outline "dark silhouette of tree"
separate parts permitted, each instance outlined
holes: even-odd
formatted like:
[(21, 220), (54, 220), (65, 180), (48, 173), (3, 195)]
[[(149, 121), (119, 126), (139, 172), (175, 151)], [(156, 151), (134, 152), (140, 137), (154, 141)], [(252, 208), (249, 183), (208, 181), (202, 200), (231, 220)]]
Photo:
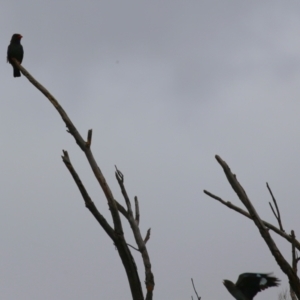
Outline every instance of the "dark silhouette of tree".
[[(116, 167), (115, 175), (125, 201), (126, 207), (125, 207), (115, 199), (111, 190), (95, 159), (91, 150), (92, 138), (92, 130), (88, 130), (86, 142), (82, 137), (64, 110), (52, 94), (31, 76), (28, 71), (13, 58), (11, 63), (21, 71), (24, 76), (39, 90), (44, 94), (60, 115), (67, 127), (67, 132), (73, 136), (79, 148), (83, 151), (92, 170), (106, 198), (108, 206), (110, 210), (112, 221), (112, 225), (107, 221), (95, 205), (71, 162), (68, 152), (63, 150), (62, 159), (74, 180), (81, 194), (86, 206), (113, 242), (116, 247), (126, 272), (133, 300), (153, 300), (154, 276), (152, 272), (150, 259), (146, 244), (150, 237), (150, 228), (147, 232), (145, 238), (142, 237), (139, 226), (140, 215), (138, 198), (134, 197), (134, 210), (124, 184), (124, 176), (120, 170)], [(300, 243), (296, 238), (295, 233), (292, 229), (291, 234), (287, 234), (283, 227), (280, 212), (275, 198), (268, 184), (267, 187), (271, 195), (274, 206), (269, 202), (269, 204), (278, 223), (277, 227), (261, 219), (240, 183), (230, 169), (226, 162), (216, 155), (216, 159), (223, 169), (228, 181), (240, 200), (246, 208), (246, 210), (240, 208), (205, 190), (204, 193), (228, 207), (252, 220), (260, 233), (279, 266), (289, 279), (290, 287), (290, 294), (292, 300), (300, 299), (300, 281), (297, 275), (297, 264), (300, 259), (297, 255), (297, 251), (300, 251)], [(292, 264), (290, 265), (280, 252), (276, 244), (270, 234), (270, 230), (284, 238), (291, 244), (292, 252)], [(146, 297), (144, 294), (135, 261), (131, 253), (130, 248), (140, 252), (143, 261), (145, 272)], [(124, 235), (121, 215), (125, 218), (130, 225), (136, 243), (136, 247), (129, 245), (126, 240)], [(198, 300), (201, 298), (192, 284)], [(282, 294), (283, 299), (286, 299), (286, 294)]]
[[(95, 159), (91, 150), (92, 138), (92, 130), (88, 130), (87, 141), (84, 140), (62, 107), (52, 94), (30, 75), (28, 71), (22, 66), (19, 63), (16, 59), (12, 58), (12, 62), (33, 85), (44, 94), (60, 115), (67, 127), (67, 132), (73, 136), (79, 148), (83, 151), (92, 170), (106, 198), (112, 219), (112, 225), (108, 222), (97, 208), (88, 193), (85, 187), (71, 162), (68, 152), (63, 150), (62, 159), (74, 180), (81, 194), (87, 208), (92, 214), (113, 242), (118, 252), (126, 272), (133, 300), (153, 300), (154, 276), (152, 272), (150, 259), (146, 244), (150, 237), (150, 228), (143, 239), (139, 226), (140, 215), (138, 198), (134, 197), (134, 212), (124, 184), (124, 175), (116, 168), (115, 175), (119, 185), (126, 204), (126, 208), (115, 199), (111, 190)], [(141, 253), (145, 271), (146, 296), (144, 296), (141, 283), (135, 261), (130, 250), (130, 247)], [(127, 242), (124, 235), (122, 221), (120, 214), (125, 218), (130, 225), (137, 247), (130, 246)]]

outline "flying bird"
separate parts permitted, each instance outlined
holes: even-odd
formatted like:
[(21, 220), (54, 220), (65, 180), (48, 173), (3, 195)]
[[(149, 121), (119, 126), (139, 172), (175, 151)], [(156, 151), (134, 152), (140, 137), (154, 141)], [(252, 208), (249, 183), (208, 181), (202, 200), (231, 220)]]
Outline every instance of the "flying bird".
[(7, 60), (13, 67), (13, 76), (16, 77), (20, 77), (21, 75), (20, 70), (13, 65), (11, 59), (12, 58), (13, 58), (17, 59), (19, 63), (22, 63), (24, 51), (23, 52), (23, 48), (20, 42), (21, 42), (22, 35), (20, 34), (13, 34), (11, 41), (8, 47), (7, 54)]
[(259, 292), (270, 287), (278, 286), (280, 281), (280, 280), (275, 277), (271, 276), (270, 277), (271, 273), (267, 274), (259, 273), (244, 273), (239, 276), (236, 284), (228, 280), (224, 280), (223, 283), (227, 289), (236, 300), (252, 300), (258, 292)]

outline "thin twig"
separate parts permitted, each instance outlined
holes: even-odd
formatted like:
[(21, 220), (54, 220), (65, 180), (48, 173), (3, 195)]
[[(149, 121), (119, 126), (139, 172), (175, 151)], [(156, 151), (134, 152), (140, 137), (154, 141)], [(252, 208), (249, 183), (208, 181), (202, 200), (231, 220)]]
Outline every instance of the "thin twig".
[(139, 252), (141, 251), (130, 244), (127, 243), (128, 246), (132, 248), (138, 252)]
[(150, 227), (147, 231), (146, 236), (144, 240), (144, 241), (145, 246), (147, 242), (150, 238), (151, 229)]
[(99, 211), (91, 199), (82, 182), (79, 176), (75, 170), (71, 162), (67, 151), (63, 151), (62, 159), (67, 168), (71, 174), (83, 198), (85, 202), (86, 207), (88, 208), (98, 222), (109, 236), (115, 242), (116, 238), (115, 233), (113, 229)]
[[(223, 200), (223, 199), (217, 196), (206, 190), (203, 191), (203, 192), (212, 198), (218, 201), (224, 205), (243, 215), (252, 220), (252, 218), (249, 213), (238, 207), (232, 204), (231, 202)], [(265, 226), (279, 235), (284, 238), (291, 243), (292, 243), (292, 237), (288, 234), (282, 231), (275, 226), (263, 220), (262, 221)], [(300, 252), (300, 242), (297, 240), (295, 240), (295, 246)]]
[(200, 298), (195, 287), (193, 280), (193, 278), (191, 278), (192, 283), (194, 291), (196, 295), (198, 300), (201, 300), (201, 296)]
[(90, 148), (92, 140), (92, 129), (90, 129), (89, 131), (88, 129), (88, 134), (87, 138), (86, 147)]
[(122, 172), (118, 169), (116, 165), (115, 164), (115, 168), (116, 170), (115, 175), (120, 187), (127, 207), (127, 211), (130, 216), (134, 215), (133, 214), (130, 200), (124, 185), (124, 176)]
[(284, 231), (281, 218), (280, 213), (280, 211), (278, 207), (277, 202), (268, 183), (266, 183), (266, 185), (268, 189), (274, 203), (276, 209), (276, 213), (271, 203), (270, 201), (269, 204), (274, 215), (278, 222), (280, 230)]
[(137, 196), (134, 197), (135, 205), (135, 219), (137, 224), (139, 225), (140, 219), (139, 203), (138, 198)]
[(128, 220), (129, 216), (128, 217), (128, 213), (124, 207), (116, 200), (115, 201), (117, 205), (117, 209), (118, 207), (119, 212), (121, 212), (124, 217)]

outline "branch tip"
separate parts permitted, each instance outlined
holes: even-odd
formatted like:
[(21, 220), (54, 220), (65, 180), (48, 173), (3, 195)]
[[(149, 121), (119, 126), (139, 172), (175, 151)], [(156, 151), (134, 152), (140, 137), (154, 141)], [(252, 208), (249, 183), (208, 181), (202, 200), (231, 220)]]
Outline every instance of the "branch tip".
[[(201, 296), (200, 298), (195, 287), (193, 280), (193, 278), (191, 278), (192, 283), (194, 291), (196, 295), (198, 300), (201, 300)], [(192, 297), (192, 299), (193, 299), (193, 298)]]
[(116, 179), (117, 179), (119, 183), (124, 183), (124, 176), (122, 172), (118, 169), (116, 165), (115, 164), (116, 173), (115, 171)]
[(147, 231), (147, 232), (146, 236), (144, 240), (144, 244), (146, 244), (149, 239), (150, 239), (151, 229), (150, 227)]
[(280, 230), (282, 230), (284, 233), (284, 229), (283, 227), (281, 218), (280, 213), (279, 206), (278, 208), (277, 202), (269, 185), (267, 181), (266, 185), (271, 196), (273, 202), (276, 209), (276, 213), (275, 210), (272, 205), (270, 201), (269, 204), (274, 215), (278, 223)]
[(88, 132), (86, 146), (88, 148), (90, 148), (92, 140), (92, 129), (89, 129)]
[(137, 223), (137, 225), (139, 225), (140, 217), (139, 203), (138, 198), (137, 196), (134, 197), (135, 205), (135, 219)]

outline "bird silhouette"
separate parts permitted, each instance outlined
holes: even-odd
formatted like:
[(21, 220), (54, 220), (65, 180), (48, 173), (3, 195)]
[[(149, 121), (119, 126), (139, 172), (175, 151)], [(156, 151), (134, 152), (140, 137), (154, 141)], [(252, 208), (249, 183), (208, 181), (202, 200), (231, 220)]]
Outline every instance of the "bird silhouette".
[(275, 277), (271, 276), (270, 277), (271, 273), (267, 274), (263, 273), (244, 273), (239, 276), (237, 281), (235, 284), (227, 279), (222, 282), (227, 289), (236, 300), (252, 300), (258, 292), (259, 292), (270, 287), (274, 287), (279, 285), (280, 280)]
[(8, 47), (7, 54), (7, 60), (11, 65), (12, 63), (13, 71), (13, 76), (16, 77), (20, 77), (21, 75), (20, 70), (13, 65), (11, 59), (13, 58), (17, 59), (19, 63), (22, 63), (24, 53), (23, 48), (20, 42), (21, 42), (22, 35), (20, 34), (13, 34), (10, 43)]

